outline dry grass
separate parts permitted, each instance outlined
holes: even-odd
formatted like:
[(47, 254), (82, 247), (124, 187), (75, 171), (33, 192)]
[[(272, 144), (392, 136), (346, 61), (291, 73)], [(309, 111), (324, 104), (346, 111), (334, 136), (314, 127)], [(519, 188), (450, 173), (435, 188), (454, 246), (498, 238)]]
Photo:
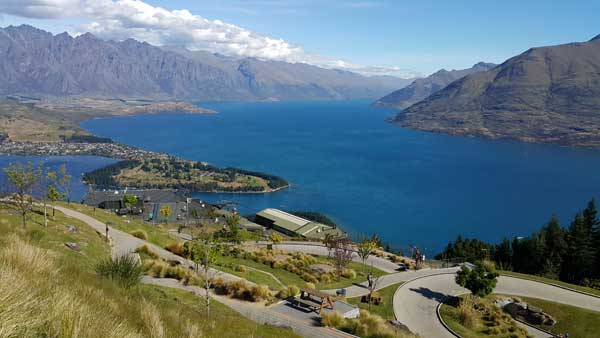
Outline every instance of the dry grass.
[(321, 313), (321, 324), (324, 326), (333, 327), (343, 331), (360, 337), (373, 338), (415, 338), (419, 337), (407, 331), (399, 331), (395, 330), (380, 316), (372, 314), (365, 310), (361, 310), (359, 318), (351, 319), (345, 319), (340, 313), (332, 311)]
[[(0, 323), (0, 338), (56, 337), (73, 338), (79, 337), (94, 338), (134, 338), (141, 337), (138, 332), (124, 321), (105, 311), (108, 304), (100, 294), (87, 286), (78, 284), (68, 285), (59, 284), (54, 282), (60, 272), (59, 264), (52, 253), (32, 245), (14, 236), (10, 236), (8, 245), (0, 253)], [(105, 322), (114, 323), (108, 327)], [(104, 321), (96, 320), (103, 317)]]
[(475, 303), (472, 296), (468, 296), (461, 299), (457, 308), (458, 312), (458, 319), (459, 323), (467, 328), (472, 329), (478, 325), (480, 315), (475, 308)]
[(133, 236), (146, 241), (148, 240), (148, 235), (145, 231), (141, 230), (135, 230), (131, 232), (131, 236), (132, 234)]
[(165, 249), (175, 254), (183, 257), (184, 255), (184, 248), (183, 243), (179, 242), (173, 242), (164, 247), (166, 248)]
[(159, 253), (154, 250), (151, 248), (146, 244), (144, 244), (136, 249), (136, 252), (142, 254), (144, 254), (154, 259), (159, 259), (160, 257)]

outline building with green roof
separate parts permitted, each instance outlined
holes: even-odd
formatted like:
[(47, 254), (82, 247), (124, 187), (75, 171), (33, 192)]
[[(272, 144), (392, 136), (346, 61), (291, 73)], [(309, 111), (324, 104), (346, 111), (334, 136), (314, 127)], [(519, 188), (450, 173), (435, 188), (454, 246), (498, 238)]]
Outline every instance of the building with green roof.
[(321, 240), (325, 238), (327, 234), (334, 236), (345, 236), (345, 233), (336, 227), (315, 222), (303, 218), (277, 209), (267, 208), (256, 214), (255, 221), (257, 223), (285, 234), (294, 237), (301, 237), (311, 239), (316, 239)]

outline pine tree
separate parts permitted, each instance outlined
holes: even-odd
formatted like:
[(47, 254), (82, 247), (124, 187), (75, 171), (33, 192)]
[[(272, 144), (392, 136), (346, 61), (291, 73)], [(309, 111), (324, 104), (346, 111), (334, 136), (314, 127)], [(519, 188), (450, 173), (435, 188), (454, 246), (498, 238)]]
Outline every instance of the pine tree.
[(595, 251), (592, 245), (592, 232), (589, 223), (586, 223), (586, 218), (593, 214), (593, 211), (588, 207), (584, 213), (578, 213), (570, 226), (567, 235), (567, 252), (565, 261), (563, 265), (562, 279), (570, 282), (579, 283), (585, 278), (591, 277), (595, 258)]
[(544, 276), (551, 278), (558, 278), (565, 255), (567, 251), (567, 244), (565, 240), (565, 231), (560, 225), (555, 215), (551, 220), (544, 226), (540, 232), (542, 235), (544, 241), (543, 265), (542, 272)]
[(597, 216), (597, 210), (595, 204), (595, 199), (592, 199), (588, 204), (587, 208), (584, 211), (584, 217), (586, 225), (590, 228), (591, 234), (592, 246), (595, 251), (595, 260), (593, 270), (593, 274), (594, 278), (600, 278), (600, 221)]

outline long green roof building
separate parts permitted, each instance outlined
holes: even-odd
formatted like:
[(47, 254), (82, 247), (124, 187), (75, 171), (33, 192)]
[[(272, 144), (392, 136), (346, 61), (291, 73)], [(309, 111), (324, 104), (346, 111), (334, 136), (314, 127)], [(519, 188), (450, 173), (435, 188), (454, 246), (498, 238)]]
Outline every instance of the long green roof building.
[(334, 236), (345, 236), (345, 233), (336, 227), (314, 222), (280, 210), (271, 208), (267, 208), (256, 214), (255, 222), (267, 227), (283, 233), (289, 236), (298, 237), (302, 237), (310, 239), (324, 239), (327, 234), (330, 234)]

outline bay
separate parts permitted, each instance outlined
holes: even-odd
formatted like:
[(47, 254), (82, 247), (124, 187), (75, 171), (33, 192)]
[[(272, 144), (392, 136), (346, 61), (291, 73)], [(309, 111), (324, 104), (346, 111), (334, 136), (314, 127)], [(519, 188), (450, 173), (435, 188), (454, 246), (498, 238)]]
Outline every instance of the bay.
[(247, 214), (269, 207), (291, 210), (317, 210), (331, 217), (354, 236), (377, 234), (394, 247), (405, 248), (413, 244), (424, 248), (428, 256), (439, 252), (447, 242), (459, 235), (495, 242), (507, 237), (530, 235), (555, 214), (564, 226), (593, 197), (600, 198), (600, 152), (595, 150), (451, 136), (404, 129), (390, 124), (384, 120), (395, 112), (370, 107), (367, 101), (325, 102), (197, 103), (201, 106), (219, 111), (217, 115), (146, 115), (88, 120), (81, 125), (97, 135), (111, 138), (119, 142), (154, 151), (165, 152), (188, 159), (206, 161), (219, 166), (233, 166), (280, 175), (292, 183), (292, 188), (271, 194), (216, 194), (204, 193), (195, 195), (210, 202), (229, 200), (237, 202), (240, 213)]

